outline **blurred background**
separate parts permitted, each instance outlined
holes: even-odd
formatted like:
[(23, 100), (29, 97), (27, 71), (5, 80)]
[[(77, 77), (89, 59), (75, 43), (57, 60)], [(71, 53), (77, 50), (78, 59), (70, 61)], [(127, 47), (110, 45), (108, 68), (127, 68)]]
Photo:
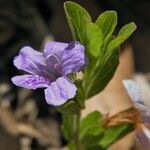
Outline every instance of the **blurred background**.
[[(63, 6), (64, 0), (0, 0), (0, 150), (59, 150), (61, 146), (65, 146), (66, 142), (62, 135), (60, 130), (61, 116), (53, 107), (46, 105), (43, 94), (43, 90), (32, 91), (20, 88), (18, 88), (11, 83), (11, 78), (15, 75), (23, 73), (17, 70), (13, 65), (13, 60), (23, 46), (28, 45), (37, 50), (42, 51), (43, 45), (47, 42), (53, 40), (65, 42), (68, 42), (72, 40), (71, 33), (64, 13)], [(97, 109), (105, 113), (110, 112), (114, 113), (130, 105), (129, 99), (124, 92), (120, 81), (125, 78), (130, 78), (134, 77), (139, 83), (142, 89), (144, 99), (146, 104), (150, 106), (150, 97), (149, 93), (150, 89), (149, 85), (150, 77), (150, 0), (73, 0), (88, 10), (94, 21), (104, 10), (116, 10), (119, 16), (118, 29), (124, 25), (132, 21), (136, 23), (138, 28), (132, 37), (122, 46), (121, 50), (120, 65), (113, 79), (101, 95), (93, 98), (92, 107), (88, 107), (92, 105), (87, 103), (87, 108), (83, 113), (83, 116), (93, 110)], [(115, 145), (110, 149), (117, 150), (120, 148), (123, 150), (146, 150), (134, 141), (133, 134)], [(109, 100), (108, 93), (112, 93), (110, 101), (106, 102), (105, 98)], [(100, 102), (98, 98), (102, 99)]]

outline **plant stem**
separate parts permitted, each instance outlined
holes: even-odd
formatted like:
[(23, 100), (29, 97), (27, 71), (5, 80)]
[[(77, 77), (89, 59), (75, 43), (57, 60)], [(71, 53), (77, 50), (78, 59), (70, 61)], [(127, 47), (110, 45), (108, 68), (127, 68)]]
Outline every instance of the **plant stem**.
[(75, 146), (75, 150), (80, 150), (80, 112), (74, 115), (74, 138)]

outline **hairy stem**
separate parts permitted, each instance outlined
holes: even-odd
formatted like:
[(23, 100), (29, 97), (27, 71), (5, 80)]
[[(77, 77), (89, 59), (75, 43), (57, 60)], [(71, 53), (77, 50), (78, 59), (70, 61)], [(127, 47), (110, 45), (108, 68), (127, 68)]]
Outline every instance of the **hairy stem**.
[(75, 146), (75, 150), (81, 150), (80, 145), (80, 113), (78, 113), (74, 115), (74, 138)]

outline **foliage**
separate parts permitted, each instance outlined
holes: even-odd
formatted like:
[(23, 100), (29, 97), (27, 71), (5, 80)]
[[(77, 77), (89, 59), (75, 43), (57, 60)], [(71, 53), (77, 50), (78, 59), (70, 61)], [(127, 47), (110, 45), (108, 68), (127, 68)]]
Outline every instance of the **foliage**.
[(98, 18), (95, 23), (93, 23), (90, 16), (86, 10), (79, 5), (73, 2), (67, 1), (69, 2), (65, 2), (64, 6), (67, 19), (73, 35), (74, 40), (80, 41), (85, 47), (85, 51), (87, 55), (88, 62), (84, 71), (84, 77), (83, 86), (86, 94), (86, 98), (89, 98), (93, 96), (103, 90), (113, 76), (114, 73), (119, 63), (119, 47), (123, 42), (129, 38), (131, 34), (135, 31), (136, 27), (135, 23), (130, 23), (121, 28), (121, 29), (116, 37), (113, 34), (115, 30), (115, 28), (117, 24), (117, 13), (114, 11), (107, 11), (101, 14)]
[[(74, 150), (76, 146), (74, 139), (74, 134), (77, 130), (74, 130), (74, 116), (80, 116), (80, 110), (85, 107), (85, 100), (86, 100), (102, 91), (106, 86), (113, 76), (116, 70), (119, 63), (119, 48), (121, 44), (129, 38), (136, 29), (136, 25), (132, 22), (122, 27), (117, 35), (114, 34), (117, 24), (118, 19), (117, 12), (113, 11), (107, 11), (101, 14), (100, 15), (95, 22), (93, 22), (88, 12), (82, 7), (74, 2), (68, 1), (64, 3), (65, 12), (67, 19), (68, 23), (72, 32), (73, 39), (78, 41), (85, 46), (85, 53), (87, 57), (87, 62), (86, 66), (83, 71), (83, 76), (82, 80), (75, 80), (75, 83), (78, 89), (77, 94), (73, 101), (69, 102), (72, 104), (67, 103), (64, 108), (62, 105), (63, 119), (63, 124), (62, 128), (65, 135), (69, 142), (69, 149)], [(80, 121), (78, 123), (78, 136), (77, 143), (80, 142), (80, 149), (85, 150), (105, 150), (112, 144), (130, 132), (134, 130), (133, 124), (118, 124), (109, 128), (105, 128), (103, 125), (102, 113), (96, 111), (91, 113)], [(80, 107), (80, 109), (75, 109), (76, 107)], [(75, 113), (71, 113), (73, 109)], [(67, 113), (63, 113), (67, 111), (68, 109)]]

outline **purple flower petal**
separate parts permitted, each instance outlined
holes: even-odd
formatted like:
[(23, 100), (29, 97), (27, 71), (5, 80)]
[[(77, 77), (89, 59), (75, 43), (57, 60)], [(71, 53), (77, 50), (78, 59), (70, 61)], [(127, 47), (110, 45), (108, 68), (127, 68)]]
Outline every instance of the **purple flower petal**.
[(46, 58), (50, 55), (52, 54), (57, 56), (59, 58), (63, 57), (62, 56), (62, 54), (64, 50), (68, 45), (68, 43), (58, 42), (51, 42), (47, 44), (46, 45), (44, 49), (44, 54)]
[(34, 50), (30, 47), (28, 46), (26, 46), (22, 48), (18, 56), (16, 56), (14, 60), (14, 64), (17, 68), (25, 71), (32, 74), (41, 74), (40, 65), (42, 68), (42, 66), (44, 67), (45, 65), (44, 58), (43, 54), (39, 52)]
[(131, 99), (134, 103), (139, 103), (144, 105), (142, 100), (141, 93), (140, 89), (137, 83), (133, 80), (123, 80), (124, 87), (126, 88), (127, 92)]
[(45, 63), (46, 63), (48, 68), (52, 75), (53, 73), (55, 77), (56, 75), (56, 77), (59, 76), (59, 75), (61, 71), (61, 66), (62, 68), (60, 60), (56, 55), (51, 54), (45, 59)]
[(150, 124), (150, 109), (146, 106), (144, 104), (142, 100), (141, 93), (139, 87), (135, 81), (131, 80), (124, 80), (123, 83), (127, 91), (127, 92), (131, 98), (134, 103), (134, 107), (138, 109), (139, 110), (143, 120), (145, 124)]
[(142, 128), (142, 130), (137, 129), (136, 132), (136, 137), (140, 144), (144, 146), (146, 148), (150, 148), (150, 130), (146, 127), (143, 125)]
[(49, 82), (49, 81), (40, 76), (36, 75), (23, 75), (19, 76), (16, 76), (12, 78), (12, 81), (15, 85), (29, 89), (34, 89), (34, 90), (38, 88), (41, 88), (48, 87), (50, 83)]
[(62, 105), (64, 103), (69, 99), (73, 98), (75, 96), (77, 88), (76, 87), (67, 77), (65, 77), (68, 73), (81, 71), (80, 70), (85, 64), (85, 62), (84, 47), (80, 44), (76, 42), (73, 42), (69, 44), (67, 43), (55, 42), (51, 42), (46, 45), (46, 46), (43, 53), (38, 52), (34, 50), (30, 47), (25, 47), (20, 51), (19, 55), (15, 58), (14, 63), (14, 64), (17, 68), (25, 71), (33, 75), (29, 75), (17, 76), (12, 78), (12, 82), (18, 86), (23, 87), (30, 89), (34, 89), (38, 88), (47, 87), (47, 89), (45, 89), (45, 96), (47, 103), (56, 106)]
[(63, 74), (67, 75), (68, 74), (74, 72), (79, 72), (83, 67), (84, 65), (85, 67), (85, 61), (84, 46), (77, 42), (72, 42), (70, 43), (69, 43), (68, 47), (64, 50), (61, 60), (63, 64)]
[(144, 105), (138, 103), (138, 104), (133, 105), (139, 110), (140, 110), (140, 113), (145, 124), (150, 124), (150, 109)]
[(58, 106), (64, 104), (67, 100), (72, 98), (76, 95), (76, 91), (77, 89), (75, 85), (70, 81), (66, 78), (65, 77), (62, 77), (58, 78), (54, 83), (53, 81), (47, 89), (45, 89), (45, 96), (47, 103), (54, 106)]

